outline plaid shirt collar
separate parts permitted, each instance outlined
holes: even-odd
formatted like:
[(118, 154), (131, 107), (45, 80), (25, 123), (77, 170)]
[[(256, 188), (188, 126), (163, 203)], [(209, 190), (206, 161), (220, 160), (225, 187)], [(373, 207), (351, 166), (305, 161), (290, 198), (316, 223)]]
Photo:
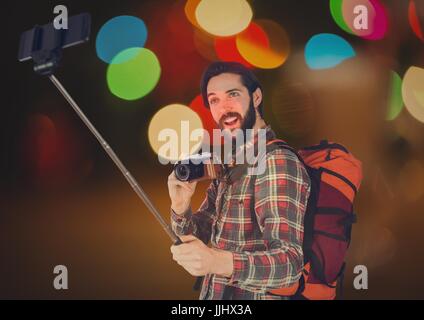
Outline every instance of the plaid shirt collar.
[[(237, 149), (235, 148), (237, 147), (235, 143), (233, 144), (232, 157), (232, 164), (224, 164), (225, 172), (223, 176), (220, 180), (226, 182), (227, 184), (231, 184), (235, 181), (240, 178), (240, 177), (245, 171), (248, 165), (246, 160), (241, 164), (236, 164), (236, 158), (238, 154), (243, 153), (244, 156), (250, 148), (254, 148), (254, 154), (258, 154), (258, 132), (256, 132), (254, 136), (250, 138), (247, 142), (242, 145)], [(266, 141), (270, 141), (276, 138), (276, 133), (272, 130), (270, 125), (267, 125), (259, 129), (266, 129)]]
[[(253, 137), (250, 137), (250, 138), (247, 142), (243, 144), (237, 149), (236, 150), (237, 146), (235, 143), (231, 146), (233, 147), (232, 154), (233, 162), (234, 164), (228, 166), (230, 166), (230, 167), (235, 165), (235, 160), (237, 155), (244, 152), (253, 147), (256, 155), (258, 147), (258, 132), (256, 132)], [(266, 131), (266, 141), (274, 140), (276, 136), (274, 131), (272, 130), (270, 125), (267, 125), (259, 129), (265, 129)]]

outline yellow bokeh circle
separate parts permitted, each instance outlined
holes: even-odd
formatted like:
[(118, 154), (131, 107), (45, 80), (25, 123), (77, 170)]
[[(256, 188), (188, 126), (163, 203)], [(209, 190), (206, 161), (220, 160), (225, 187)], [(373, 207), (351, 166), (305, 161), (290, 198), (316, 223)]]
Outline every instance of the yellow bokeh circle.
[(195, 19), (199, 26), (207, 32), (216, 36), (230, 36), (235, 35), (247, 28), (253, 17), (253, 13), (250, 4), (245, 0), (202, 0), (197, 6), (195, 10)]
[(150, 145), (153, 150), (158, 156), (161, 162), (171, 161), (173, 162), (179, 160), (197, 152), (200, 148), (204, 137), (203, 127), (201, 119), (197, 113), (187, 106), (180, 104), (171, 104), (160, 109), (153, 117), (150, 122), (148, 129), (148, 137)]

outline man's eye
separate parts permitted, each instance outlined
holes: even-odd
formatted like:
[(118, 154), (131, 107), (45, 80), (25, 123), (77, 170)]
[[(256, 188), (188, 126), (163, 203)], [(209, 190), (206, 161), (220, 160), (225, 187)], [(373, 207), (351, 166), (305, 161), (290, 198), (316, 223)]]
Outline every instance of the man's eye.
[(217, 103), (218, 99), (214, 98), (216, 99), (211, 99), (209, 102), (209, 104), (213, 104)]
[(239, 95), (239, 93), (234, 91), (235, 92), (230, 92), (229, 96), (232, 97), (240, 96)]

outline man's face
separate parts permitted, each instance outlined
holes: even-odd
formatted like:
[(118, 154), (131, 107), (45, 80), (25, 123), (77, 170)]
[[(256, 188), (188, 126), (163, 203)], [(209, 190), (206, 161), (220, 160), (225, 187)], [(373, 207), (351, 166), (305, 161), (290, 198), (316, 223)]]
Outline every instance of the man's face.
[(211, 78), (207, 86), (207, 95), (210, 108), (213, 117), (221, 130), (227, 129), (232, 132), (236, 129), (248, 129), (252, 128), (256, 120), (254, 107), (250, 97), (248, 89), (242, 84), (240, 75), (229, 73), (224, 73)]

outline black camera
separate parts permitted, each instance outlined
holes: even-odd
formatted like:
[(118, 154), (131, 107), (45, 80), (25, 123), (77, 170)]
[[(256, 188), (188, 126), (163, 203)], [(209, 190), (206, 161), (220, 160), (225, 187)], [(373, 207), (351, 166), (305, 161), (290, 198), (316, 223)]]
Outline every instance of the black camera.
[(212, 155), (208, 153), (199, 154), (193, 155), (187, 158), (177, 162), (174, 166), (174, 170), (176, 178), (181, 181), (197, 181), (209, 179), (215, 179), (220, 177), (223, 171), (222, 165), (214, 163)]

